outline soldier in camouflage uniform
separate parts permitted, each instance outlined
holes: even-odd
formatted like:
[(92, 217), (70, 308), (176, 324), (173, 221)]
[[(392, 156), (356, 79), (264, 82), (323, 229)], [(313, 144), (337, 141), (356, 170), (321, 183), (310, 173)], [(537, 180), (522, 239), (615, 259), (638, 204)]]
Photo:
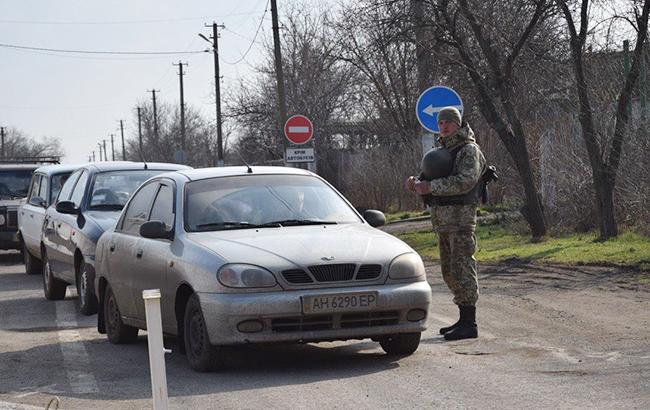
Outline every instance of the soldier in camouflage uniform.
[(428, 181), (413, 177), (407, 180), (407, 189), (422, 195), (431, 194), (431, 219), (434, 230), (438, 233), (442, 275), (445, 282), (454, 295), (454, 303), (459, 306), (460, 318), (455, 324), (440, 329), (446, 340), (455, 340), (478, 337), (475, 317), (477, 300), (479, 295), (476, 261), (473, 256), (476, 250), (476, 240), (475, 233), (477, 208), (480, 200), (481, 180), (486, 167), (486, 161), (474, 138), (474, 133), (467, 123), (463, 125), (460, 113), (456, 108), (446, 107), (439, 112), (438, 117), (441, 144), (452, 153), (453, 169), (450, 175)]

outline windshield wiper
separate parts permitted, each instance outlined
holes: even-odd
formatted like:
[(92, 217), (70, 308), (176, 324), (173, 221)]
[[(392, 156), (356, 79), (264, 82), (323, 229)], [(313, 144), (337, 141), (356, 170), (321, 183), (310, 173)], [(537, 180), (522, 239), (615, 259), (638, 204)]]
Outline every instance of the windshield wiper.
[(215, 230), (238, 229), (250, 229), (255, 228), (278, 227), (282, 226), (278, 223), (274, 222), (262, 224), (254, 224), (246, 222), (234, 222), (226, 221), (224, 222), (216, 222), (201, 224), (197, 225), (196, 228), (199, 229), (218, 228)]
[(330, 225), (337, 224), (337, 222), (333, 221), (316, 220), (306, 219), (288, 219), (284, 220), (281, 220), (270, 222), (271, 223), (279, 224), (283, 226), (291, 226), (312, 225)]

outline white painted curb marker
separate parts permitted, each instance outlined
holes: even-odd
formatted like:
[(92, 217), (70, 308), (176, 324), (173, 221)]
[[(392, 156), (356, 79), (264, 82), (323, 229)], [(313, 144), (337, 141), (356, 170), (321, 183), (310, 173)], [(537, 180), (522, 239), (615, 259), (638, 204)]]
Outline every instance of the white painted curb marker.
[(160, 302), (161, 295), (159, 289), (143, 290), (142, 295), (145, 304), (146, 320), (151, 378), (153, 401), (153, 410), (168, 410), (168, 395), (164, 354), (172, 351), (164, 348), (163, 341)]

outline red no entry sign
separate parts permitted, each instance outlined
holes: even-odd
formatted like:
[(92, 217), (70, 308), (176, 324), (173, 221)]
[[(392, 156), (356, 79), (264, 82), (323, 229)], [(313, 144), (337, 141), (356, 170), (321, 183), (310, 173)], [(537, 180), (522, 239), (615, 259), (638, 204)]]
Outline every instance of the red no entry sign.
[(286, 138), (291, 142), (298, 145), (307, 143), (313, 136), (313, 125), (309, 119), (302, 115), (294, 115), (285, 122), (284, 131)]

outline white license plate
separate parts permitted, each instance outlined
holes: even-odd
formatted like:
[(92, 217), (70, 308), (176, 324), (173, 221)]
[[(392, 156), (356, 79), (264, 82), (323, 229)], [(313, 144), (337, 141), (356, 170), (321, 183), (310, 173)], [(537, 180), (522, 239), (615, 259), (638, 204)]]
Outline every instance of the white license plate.
[(308, 296), (302, 296), (303, 314), (326, 313), (330, 313), (342, 311), (363, 311), (370, 310), (377, 307), (378, 292), (361, 292), (357, 293), (352, 293)]

